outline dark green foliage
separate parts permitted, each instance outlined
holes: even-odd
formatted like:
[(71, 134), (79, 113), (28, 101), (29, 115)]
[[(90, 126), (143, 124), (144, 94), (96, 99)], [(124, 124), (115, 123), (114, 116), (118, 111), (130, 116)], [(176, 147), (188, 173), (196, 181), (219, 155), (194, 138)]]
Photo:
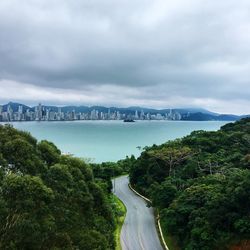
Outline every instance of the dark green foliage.
[(116, 162), (104, 162), (100, 164), (91, 164), (91, 168), (93, 169), (93, 173), (95, 177), (95, 178), (108, 179), (125, 174), (127, 174), (134, 164), (135, 164), (136, 160), (134, 156), (133, 155), (130, 157), (126, 157), (126, 158), (115, 163)]
[(81, 240), (79, 245), (81, 249), (88, 250), (104, 250), (108, 249), (108, 244), (106, 239), (103, 235), (98, 232), (94, 230), (87, 232), (82, 236), (82, 240)]
[(67, 156), (61, 156), (60, 152), (53, 143), (46, 141), (38, 142), (27, 133), (18, 131), (10, 126), (0, 126), (0, 249), (86, 249), (114, 249), (114, 240), (113, 233), (115, 228), (112, 208), (109, 202), (109, 195), (105, 188), (94, 180), (91, 169), (86, 163), (79, 159)]
[(43, 141), (39, 142), (37, 146), (39, 151), (41, 152), (41, 156), (44, 161), (49, 165), (51, 165), (59, 161), (60, 155), (61, 153), (54, 144), (45, 140), (41, 140)]
[(175, 197), (177, 192), (177, 190), (176, 186), (171, 183), (172, 182), (168, 181), (168, 180), (160, 184), (159, 183), (155, 183), (151, 185), (149, 193), (150, 193), (150, 197), (152, 201), (153, 205), (159, 208), (164, 208), (169, 206)]
[(6, 161), (10, 164), (8, 168), (15, 172), (20, 172), (24, 174), (36, 174), (40, 172), (44, 171), (44, 167), (36, 152), (35, 147), (25, 140), (26, 139), (21, 138), (17, 138), (10, 141), (6, 142), (3, 148), (3, 156), (4, 154)]
[(118, 176), (126, 174), (129, 172), (130, 168), (132, 168), (136, 161), (135, 157), (133, 155), (130, 157), (126, 157), (126, 158), (115, 163), (116, 162), (104, 162), (100, 164), (93, 164), (95, 163), (90, 164), (91, 167), (93, 171), (93, 174), (96, 180), (103, 189), (107, 191), (107, 193), (111, 193), (112, 189), (112, 184), (111, 179)]
[(2, 186), (2, 198), (5, 202), (6, 210), (5, 218), (3, 218), (3, 223), (1, 226), (1, 241), (0, 243), (1, 249), (7, 249), (11, 246), (15, 249), (38, 249), (44, 247), (45, 242), (49, 241), (50, 235), (53, 234), (56, 226), (54, 219), (50, 212), (49, 206), (54, 199), (52, 190), (45, 186), (39, 177), (25, 176), (18, 176), (15, 174), (11, 174), (6, 177)]
[(173, 236), (179, 243), (180, 249), (195, 250), (226, 249), (232, 244), (250, 239), (250, 118), (225, 125), (217, 132), (196, 131), (180, 140), (169, 142), (159, 146), (147, 147), (130, 170), (130, 181), (137, 189), (151, 198), (154, 206), (159, 209), (164, 233)]

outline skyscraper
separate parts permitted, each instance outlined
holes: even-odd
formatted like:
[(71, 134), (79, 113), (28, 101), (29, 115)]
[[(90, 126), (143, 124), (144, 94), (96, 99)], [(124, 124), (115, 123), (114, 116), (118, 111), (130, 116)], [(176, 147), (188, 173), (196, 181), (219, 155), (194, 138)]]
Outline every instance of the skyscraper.
[(144, 112), (145, 111), (141, 110), (140, 117), (141, 120), (145, 119), (144, 118)]
[(7, 117), (8, 121), (12, 121), (13, 119), (13, 111), (10, 105), (10, 103), (7, 107), (7, 115), (8, 119)]
[(38, 110), (38, 120), (41, 121), (42, 119), (42, 107), (41, 103), (39, 103)]
[(20, 122), (23, 118), (23, 106), (21, 105), (19, 105), (18, 110), (18, 119)]
[(138, 112), (136, 109), (135, 114), (135, 119), (139, 119)]

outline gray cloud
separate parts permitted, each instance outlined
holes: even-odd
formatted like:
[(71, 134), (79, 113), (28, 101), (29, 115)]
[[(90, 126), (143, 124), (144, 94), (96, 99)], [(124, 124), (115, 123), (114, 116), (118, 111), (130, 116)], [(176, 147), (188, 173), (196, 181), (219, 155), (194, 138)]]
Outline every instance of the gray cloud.
[[(220, 1), (196, 0), (185, 1), (181, 0), (171, 1), (161, 0), (151, 1), (147, 0), (121, 1), (113, 0), (103, 1), (99, 0), (85, 1), (69, 0), (65, 1), (59, 0), (42, 1), (36, 0), (25, 0), (21, 2), (17, 0), (1, 0), (0, 5), (0, 69), (1, 87), (8, 83), (0, 100), (11, 99), (33, 101), (28, 91), (16, 94), (11, 93), (14, 85), (27, 90), (34, 90), (36, 98), (49, 102), (72, 102), (90, 104), (94, 102), (100, 104), (135, 105), (139, 104), (149, 106), (205, 106), (216, 111), (231, 112), (232, 109), (235, 113), (250, 112), (250, 91), (250, 2), (246, 0), (224, 0)], [(71, 99), (68, 95), (61, 97), (64, 92), (71, 93)], [(39, 96), (39, 92), (45, 94)]]

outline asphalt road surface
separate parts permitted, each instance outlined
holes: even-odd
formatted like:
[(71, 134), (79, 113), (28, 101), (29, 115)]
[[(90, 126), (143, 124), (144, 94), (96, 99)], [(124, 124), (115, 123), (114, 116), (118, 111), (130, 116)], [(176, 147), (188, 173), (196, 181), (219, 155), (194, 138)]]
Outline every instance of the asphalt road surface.
[(135, 194), (129, 189), (128, 184), (128, 176), (123, 176), (115, 179), (114, 192), (123, 202), (127, 208), (127, 212), (125, 220), (122, 229), (120, 238), (122, 247), (123, 250), (161, 250), (163, 249), (160, 243), (156, 229), (155, 224), (153, 213), (153, 209), (146, 206), (146, 202), (141, 198)]

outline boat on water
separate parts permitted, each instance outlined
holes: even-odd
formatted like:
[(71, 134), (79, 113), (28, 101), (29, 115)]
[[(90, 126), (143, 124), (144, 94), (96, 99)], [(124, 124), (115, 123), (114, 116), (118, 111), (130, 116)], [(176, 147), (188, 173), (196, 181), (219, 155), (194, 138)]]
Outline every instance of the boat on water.
[(135, 122), (135, 120), (131, 119), (125, 119), (122, 121), (127, 122)]

